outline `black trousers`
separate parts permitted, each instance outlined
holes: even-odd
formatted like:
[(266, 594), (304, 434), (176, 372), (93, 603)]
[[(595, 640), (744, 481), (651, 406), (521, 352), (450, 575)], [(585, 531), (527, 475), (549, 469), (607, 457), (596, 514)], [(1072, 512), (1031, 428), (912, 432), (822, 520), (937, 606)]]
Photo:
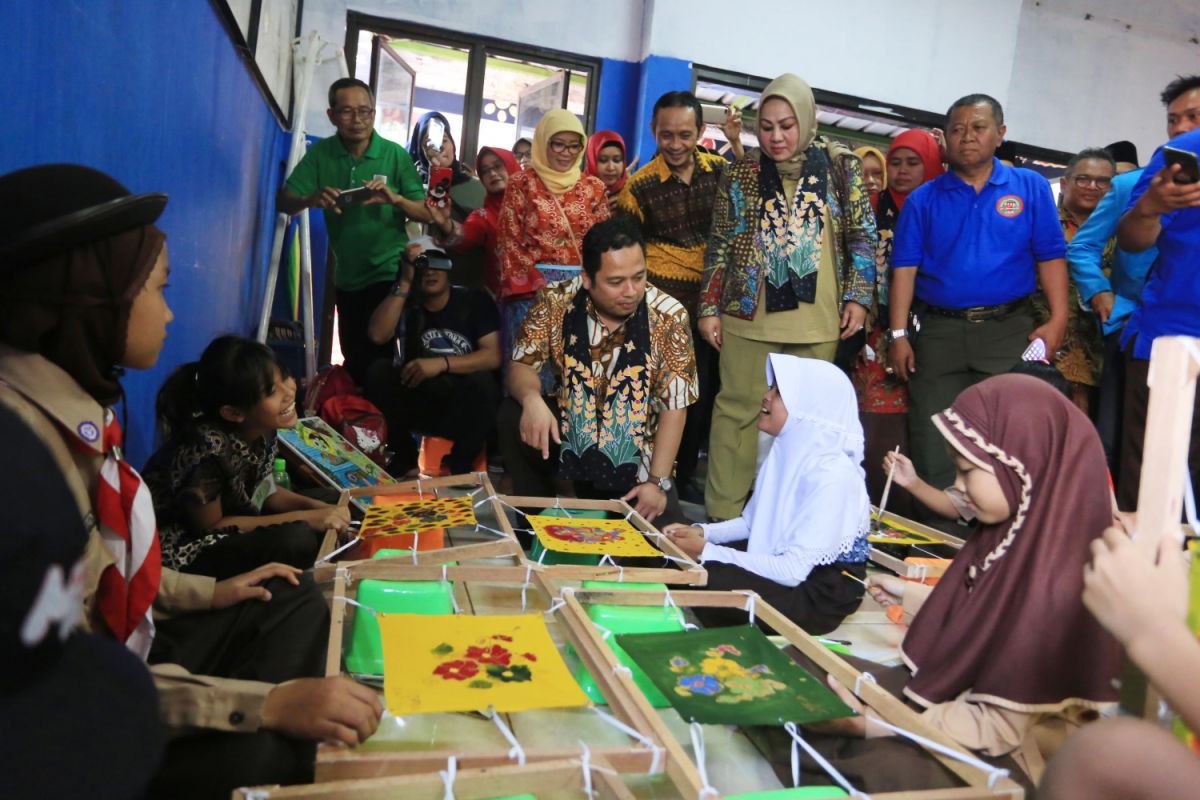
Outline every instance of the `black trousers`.
[(203, 549), (182, 571), (187, 573), (210, 576), (222, 580), (248, 572), (268, 563), (278, 562), (304, 569), (313, 566), (324, 534), (315, 532), (306, 522), (291, 522), (260, 527), (248, 532), (230, 535)]
[(693, 327), (692, 336), (695, 352), (699, 393), (698, 401), (687, 408), (687, 417), (676, 459), (676, 479), (681, 486), (693, 479), (696, 470), (700, 451), (707, 448), (715, 399), (720, 388), (719, 365), (719, 352), (701, 338), (697, 329)]
[(378, 359), (391, 357), (392, 344), (377, 345), (371, 341), (368, 335), (368, 327), (371, 315), (388, 294), (392, 282), (384, 282), (369, 285), (359, 290), (336, 289), (336, 302), (338, 318), (338, 333), (345, 366), (359, 387), (366, 385), (368, 368)]
[(1107, 458), (1110, 474), (1114, 476), (1119, 475), (1119, 458), (1124, 400), (1125, 365), (1120, 346), (1120, 339), (1123, 331), (1117, 331), (1104, 337), (1103, 368), (1096, 394), (1096, 404), (1093, 410), (1093, 418)]
[[(184, 614), (157, 623), (157, 632), (148, 662), (180, 664), (194, 674), (274, 683), (322, 675), (329, 627), (329, 613), (320, 589), (306, 575), (296, 587), (279, 578), (263, 584), (272, 593), (270, 602), (250, 600), (225, 609)], [(315, 742), (296, 740), (265, 730), (254, 733), (198, 732), (173, 739), (147, 795), (154, 798), (226, 798), (239, 786), (305, 783), (312, 781), (315, 752)]]
[[(704, 565), (708, 575), (706, 590), (719, 591), (754, 591), (766, 602), (808, 633), (815, 635), (825, 634), (837, 628), (845, 618), (856, 611), (861, 603), (864, 591), (862, 585), (840, 574), (844, 570), (861, 579), (866, 577), (866, 563), (837, 562), (813, 568), (807, 578), (796, 587), (788, 587), (732, 564), (710, 561)], [(747, 611), (731, 608), (694, 608), (694, 613), (705, 627), (746, 625), (748, 621)], [(747, 542), (736, 542), (726, 545), (744, 551)], [(759, 621), (760, 627), (767, 628)]]
[(454, 440), (454, 445), (444, 462), (452, 475), (470, 472), (492, 431), (500, 402), (500, 388), (494, 373), (489, 371), (461, 375), (443, 374), (413, 387), (404, 386), (400, 379), (401, 369), (393, 366), (390, 359), (374, 362), (368, 371), (365, 396), (382, 411), (387, 422), (389, 445), (395, 454), (390, 470), (399, 476), (418, 464), (418, 448), (413, 435), (432, 435)]

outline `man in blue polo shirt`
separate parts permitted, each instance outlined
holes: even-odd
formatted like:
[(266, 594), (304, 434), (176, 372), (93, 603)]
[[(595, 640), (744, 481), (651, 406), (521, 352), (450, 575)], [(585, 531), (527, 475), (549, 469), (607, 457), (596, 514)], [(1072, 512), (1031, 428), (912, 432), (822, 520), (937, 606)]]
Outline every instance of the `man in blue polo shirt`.
[[(282, 213), (295, 214), (311, 208), (322, 208), (334, 259), (333, 275), (339, 319), (338, 330), (346, 367), (359, 385), (365, 384), (367, 369), (374, 359), (391, 359), (388, 347), (375, 345), (368, 337), (369, 319), (397, 277), (398, 266), (408, 240), (405, 225), (409, 218), (427, 222), (431, 218), (425, 206), (422, 182), (405, 147), (381, 137), (373, 128), (375, 109), (369, 86), (355, 78), (342, 78), (330, 85), (328, 117), (337, 133), (312, 145), (277, 195), (277, 206)], [(358, 193), (341, 197), (343, 191), (359, 189)]]
[[(1129, 205), (1118, 226), (1118, 244), (1124, 249), (1136, 253), (1157, 244), (1158, 256), (1142, 293), (1142, 304), (1128, 321), (1122, 340), (1126, 373), (1125, 413), (1117, 500), (1122, 510), (1136, 510), (1149, 391), (1147, 381), (1152, 343), (1159, 336), (1200, 337), (1200, 182), (1177, 182), (1180, 165), (1166, 166), (1162, 148), (1158, 148), (1132, 193)], [(1194, 489), (1200, 481), (1200, 402), (1193, 412), (1189, 464)], [(1168, 146), (1200, 156), (1200, 127), (1171, 140)], [(1200, 119), (1200, 80), (1195, 91), (1196, 111)]]
[[(1051, 359), (1064, 339), (1067, 322), (1067, 274), (1064, 256), (1066, 247), (1054, 198), (1047, 181), (1035, 172), (1002, 164), (993, 156), (1005, 133), (1001, 105), (988, 95), (976, 94), (960, 98), (948, 110), (945, 136), (949, 171), (910, 194), (895, 230), (890, 297), (890, 367), (897, 378), (911, 383), (909, 424), (912, 458), (920, 475), (937, 487), (953, 483), (954, 469), (930, 417), (949, 406), (961, 391), (989, 376), (1010, 371), (1032, 339), (1042, 339)], [(1036, 329), (1029, 300), (1041, 282), (1050, 310), (1050, 320)], [(909, 340), (909, 309), (920, 317), (921, 331), (915, 342)]]

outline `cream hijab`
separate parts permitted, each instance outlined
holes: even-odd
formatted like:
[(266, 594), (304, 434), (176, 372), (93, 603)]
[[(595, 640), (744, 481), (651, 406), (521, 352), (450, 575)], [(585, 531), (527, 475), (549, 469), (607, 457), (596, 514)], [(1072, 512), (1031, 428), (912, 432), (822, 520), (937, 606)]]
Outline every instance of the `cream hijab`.
[(560, 195), (572, 189), (581, 178), (581, 165), (587, 148), (581, 149), (573, 165), (566, 171), (558, 171), (549, 162), (549, 144), (552, 137), (558, 133), (567, 132), (579, 134), (581, 143), (585, 145), (587, 138), (581, 123), (575, 115), (566, 109), (555, 109), (546, 113), (536, 125), (531, 149), (531, 166), (542, 181), (553, 194)]
[[(776, 97), (785, 101), (791, 106), (796, 117), (799, 130), (799, 141), (797, 151), (792, 157), (776, 163), (776, 167), (781, 177), (794, 180), (799, 178), (803, 168), (805, 152), (817, 135), (817, 122), (815, 100), (810, 86), (801, 78), (791, 73), (785, 73), (775, 79), (766, 87), (761, 96), (760, 109), (769, 98)], [(760, 146), (763, 145), (760, 132)]]

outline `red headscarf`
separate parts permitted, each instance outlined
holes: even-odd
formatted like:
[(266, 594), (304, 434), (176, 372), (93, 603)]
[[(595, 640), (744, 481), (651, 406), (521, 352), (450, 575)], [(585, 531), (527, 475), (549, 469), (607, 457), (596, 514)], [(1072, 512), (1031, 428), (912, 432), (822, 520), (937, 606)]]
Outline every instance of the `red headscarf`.
[(904, 692), (925, 706), (953, 700), (966, 692), (966, 697), (1021, 711), (1056, 711), (1070, 705), (1096, 706), (1117, 699), (1112, 683), (1120, 668), (1121, 648), (1082, 604), (1082, 570), (1090, 558), (1090, 545), (1113, 521), (1113, 503), (1102, 446), (1089, 418), (1049, 384), (1032, 376), (1009, 374), (990, 378), (962, 392), (950, 408), (933, 417), (935, 424), (956, 449), (972, 461), (993, 469), (1014, 516), (1001, 523), (985, 525), (967, 541), (914, 619), (900, 650), (913, 675)]
[[(509, 179), (521, 170), (511, 150), (492, 147), (484, 147), (479, 150), (475, 162), (475, 173), (480, 176), (481, 162), (484, 155), (491, 154), (499, 158), (503, 163)], [(493, 193), (489, 192), (485, 197), (484, 206), (497, 221), (504, 196), (504, 192)]]
[[(626, 160), (627, 152), (623, 139), (616, 131), (606, 130), (595, 132), (588, 140), (586, 151), (586, 160), (585, 173), (599, 178), (598, 169), (600, 152), (604, 147), (615, 144), (621, 148), (623, 161)], [(628, 175), (624, 171), (615, 184), (607, 188), (609, 195), (617, 194), (622, 188)]]
[[(900, 149), (909, 149), (916, 153), (924, 165), (924, 176), (922, 184), (940, 176), (944, 171), (939, 146), (932, 134), (925, 130), (909, 129), (893, 139), (888, 151), (888, 161), (894, 152)], [(902, 210), (907, 194), (896, 191), (889, 180), (887, 190), (895, 203), (897, 211)]]

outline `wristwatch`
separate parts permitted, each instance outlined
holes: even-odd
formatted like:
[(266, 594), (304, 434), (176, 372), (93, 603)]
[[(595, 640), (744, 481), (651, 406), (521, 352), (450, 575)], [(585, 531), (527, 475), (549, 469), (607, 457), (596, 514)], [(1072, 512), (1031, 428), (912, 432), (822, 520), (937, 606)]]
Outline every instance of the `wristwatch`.
[(389, 289), (389, 294), (394, 297), (405, 298), (409, 295), (410, 290), (401, 288), (401, 284), (400, 281), (395, 281)]
[(648, 474), (647, 478), (647, 482), (655, 485), (665, 493), (669, 493), (673, 488), (674, 484), (671, 477), (658, 477)]
[(887, 331), (886, 338), (889, 343), (893, 343), (898, 339), (905, 338), (909, 335), (907, 329), (902, 328), (900, 329), (890, 329)]

